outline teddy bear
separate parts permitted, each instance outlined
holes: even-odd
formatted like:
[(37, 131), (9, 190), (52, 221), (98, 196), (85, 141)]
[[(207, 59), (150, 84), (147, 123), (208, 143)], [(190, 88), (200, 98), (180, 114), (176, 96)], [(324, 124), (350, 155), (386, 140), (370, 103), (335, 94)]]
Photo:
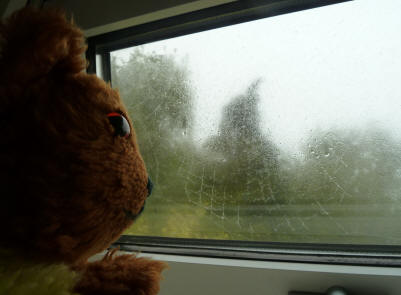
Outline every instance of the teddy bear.
[(16, 12), (0, 24), (0, 199), (0, 294), (98, 294), (136, 294), (151, 295), (158, 294), (162, 271), (166, 268), (166, 263), (132, 255), (115, 255), (114, 250), (106, 254), (102, 260), (87, 262), (90, 257), (106, 249), (130, 226), (142, 211), (152, 186), (137, 144), (133, 123), (116, 90), (95, 75), (86, 73), (87, 62), (84, 57), (86, 48), (84, 36), (80, 29), (60, 11), (27, 7)]

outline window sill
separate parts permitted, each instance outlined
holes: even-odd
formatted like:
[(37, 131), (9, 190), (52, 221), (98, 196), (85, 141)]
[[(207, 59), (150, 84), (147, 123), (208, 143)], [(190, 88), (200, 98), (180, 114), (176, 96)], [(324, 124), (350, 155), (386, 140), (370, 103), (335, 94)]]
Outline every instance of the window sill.
[[(159, 254), (154, 253), (140, 253), (139, 256), (168, 262), (170, 268), (163, 274), (165, 278), (162, 282), (160, 295), (172, 294), (176, 295), (187, 294), (189, 289), (192, 295), (216, 294), (225, 295), (243, 294), (286, 295), (290, 291), (322, 292), (335, 285), (344, 287), (355, 295), (399, 295), (401, 291), (401, 268), (393, 267), (362, 266), (283, 262), (203, 257)], [(102, 257), (103, 253), (94, 257), (95, 260)]]

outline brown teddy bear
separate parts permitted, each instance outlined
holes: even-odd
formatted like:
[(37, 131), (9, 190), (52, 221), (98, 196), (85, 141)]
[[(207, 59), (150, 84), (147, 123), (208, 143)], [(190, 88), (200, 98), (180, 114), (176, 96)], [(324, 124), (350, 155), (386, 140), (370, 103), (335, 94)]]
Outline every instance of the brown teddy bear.
[(127, 255), (113, 257), (113, 253), (106, 255), (103, 260), (89, 263), (88, 258), (105, 249), (129, 227), (142, 210), (151, 189), (144, 163), (139, 152), (132, 123), (118, 93), (96, 76), (85, 73), (86, 62), (83, 56), (86, 48), (82, 32), (60, 12), (53, 10), (36, 10), (32, 8), (25, 8), (15, 13), (0, 25), (0, 198), (0, 294), (158, 294), (161, 272), (166, 266), (163, 262)]

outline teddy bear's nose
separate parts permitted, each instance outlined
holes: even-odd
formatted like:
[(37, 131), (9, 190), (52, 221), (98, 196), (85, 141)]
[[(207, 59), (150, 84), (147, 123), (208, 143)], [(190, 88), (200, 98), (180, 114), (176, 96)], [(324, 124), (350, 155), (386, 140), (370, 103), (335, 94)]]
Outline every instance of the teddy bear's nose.
[(153, 189), (153, 185), (154, 186), (152, 181), (151, 180), (149, 176), (148, 179), (147, 187), (148, 193), (148, 198), (151, 194)]

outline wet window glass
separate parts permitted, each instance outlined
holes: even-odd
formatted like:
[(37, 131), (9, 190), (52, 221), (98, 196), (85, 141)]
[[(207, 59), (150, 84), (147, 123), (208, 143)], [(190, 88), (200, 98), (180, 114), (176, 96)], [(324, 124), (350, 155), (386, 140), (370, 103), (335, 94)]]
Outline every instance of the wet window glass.
[(155, 187), (144, 214), (125, 234), (168, 237), (288, 242), (400, 245), (401, 239), (401, 40), (399, 36), (401, 3), (394, 0), (382, 1), (366, 0), (345, 3), (244, 23), (111, 52), (112, 86), (118, 88), (130, 112), (142, 154)]

